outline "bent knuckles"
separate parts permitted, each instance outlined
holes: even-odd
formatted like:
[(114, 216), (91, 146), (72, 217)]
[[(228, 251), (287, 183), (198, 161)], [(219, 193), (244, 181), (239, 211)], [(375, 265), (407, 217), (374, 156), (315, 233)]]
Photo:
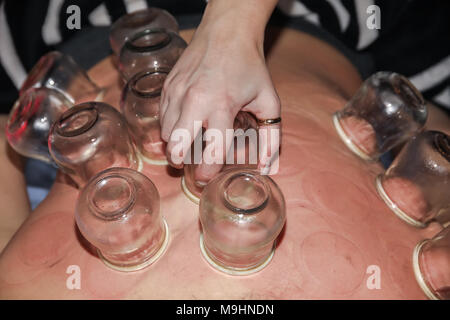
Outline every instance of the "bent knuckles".
[(208, 97), (208, 93), (204, 90), (197, 86), (191, 86), (189, 87), (188, 87), (185, 93), (184, 98), (185, 107), (184, 108), (188, 107), (189, 108), (193, 104), (205, 103), (207, 101)]

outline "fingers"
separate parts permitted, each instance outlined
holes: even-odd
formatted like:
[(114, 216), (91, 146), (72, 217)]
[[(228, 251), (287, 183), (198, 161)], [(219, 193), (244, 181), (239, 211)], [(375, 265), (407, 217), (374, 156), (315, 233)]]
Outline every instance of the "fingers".
[[(190, 149), (195, 137), (199, 134), (203, 124), (207, 123), (208, 129), (204, 138), (206, 144), (202, 158), (202, 163), (196, 168), (195, 179), (201, 182), (207, 182), (221, 170), (232, 141), (227, 135), (227, 129), (232, 129), (235, 115), (229, 106), (218, 108), (216, 103), (209, 103), (204, 93), (191, 89), (187, 90), (186, 94), (180, 100), (180, 95), (175, 95), (175, 101), (170, 103), (166, 110), (162, 120), (162, 138), (169, 143), (166, 150), (169, 163), (174, 167), (181, 168), (186, 161), (186, 156), (190, 154)], [(275, 124), (259, 126), (259, 157), (258, 167), (262, 174), (274, 174), (278, 171), (279, 161), (279, 152), (281, 136), (281, 126), (279, 122)], [(266, 88), (249, 104), (243, 110), (253, 113), (259, 120), (279, 118), (281, 114), (279, 98), (273, 88)], [(202, 149), (202, 136), (197, 145), (191, 152)], [(191, 159), (198, 163), (202, 155), (197, 155)], [(216, 106), (211, 113), (211, 105)]]
[(226, 155), (230, 148), (233, 138), (233, 125), (234, 115), (227, 111), (220, 111), (211, 115), (211, 116), (208, 120), (208, 128), (204, 135), (204, 139), (206, 142), (202, 157), (202, 163), (198, 165), (195, 171), (195, 180), (206, 183), (214, 177), (222, 168), (226, 158)]
[[(176, 168), (181, 168), (186, 161), (188, 155), (191, 161), (197, 163), (202, 162), (197, 168), (195, 172), (196, 176), (196, 180), (206, 183), (220, 171), (224, 162), (227, 151), (231, 144), (233, 133), (228, 131), (232, 138), (225, 139), (227, 133), (225, 129), (232, 129), (234, 117), (229, 106), (217, 107), (218, 102), (210, 103), (205, 94), (191, 88), (190, 87), (181, 99), (175, 95), (175, 101), (170, 101), (169, 105), (166, 109), (162, 119), (162, 128), (161, 135), (163, 139), (168, 142), (166, 153), (169, 163)], [(205, 146), (205, 151), (202, 155), (202, 141), (203, 135), (199, 136), (199, 140), (194, 140), (200, 132), (204, 123), (208, 125), (209, 130), (204, 134)], [(197, 144), (190, 150), (193, 142)], [(206, 158), (202, 159), (204, 153)]]
[(161, 137), (163, 141), (168, 142), (169, 142), (170, 136), (176, 124), (180, 118), (180, 107), (179, 103), (173, 103), (168, 107), (164, 115), (160, 120), (161, 124)]
[(168, 104), (168, 96), (165, 89), (165, 84), (161, 93), (160, 104), (159, 112), (159, 116), (160, 126), (162, 127), (165, 114), (167, 110)]
[(181, 106), (181, 102), (184, 95), (184, 91), (183, 87), (179, 85), (175, 85), (173, 82), (173, 75), (171, 74), (166, 80), (164, 84), (160, 102), (160, 116), (161, 134), (161, 138), (166, 142), (168, 142), (172, 131), (175, 124), (178, 120), (180, 116)]
[[(182, 167), (189, 150), (195, 138), (199, 133), (202, 128), (203, 121), (203, 117), (201, 113), (202, 107), (195, 108), (196, 104), (188, 100), (184, 104), (181, 114), (173, 126), (173, 130), (171, 130), (166, 151), (167, 158), (169, 162), (173, 167), (180, 168)], [(173, 121), (172, 115), (170, 115), (171, 109), (169, 107), (164, 120), (164, 126), (170, 126), (170, 121)], [(201, 143), (199, 148), (201, 149)]]
[[(279, 153), (281, 138), (281, 123), (266, 125), (259, 125), (259, 159), (258, 168), (262, 174), (276, 174), (279, 166)], [(244, 110), (253, 113), (258, 120), (275, 119), (281, 116), (281, 108), (279, 99), (276, 93), (273, 89), (268, 89), (263, 92), (250, 104), (244, 108)]]

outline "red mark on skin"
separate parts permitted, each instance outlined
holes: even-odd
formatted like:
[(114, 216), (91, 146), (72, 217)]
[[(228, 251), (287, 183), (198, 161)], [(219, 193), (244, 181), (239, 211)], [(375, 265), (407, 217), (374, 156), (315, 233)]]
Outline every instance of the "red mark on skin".
[[(29, 284), (35, 279), (46, 270), (42, 268), (31, 267), (24, 264), (16, 249), (16, 244), (11, 244), (13, 245), (8, 245), (8, 247), (2, 254), (0, 261), (0, 274), (1, 282), (11, 285)], [(4, 288), (0, 290), (6, 291)]]
[(301, 258), (310, 274), (322, 288), (329, 289), (328, 294), (351, 294), (360, 286), (364, 279), (366, 267), (361, 251), (355, 244), (341, 236), (331, 232), (317, 232), (305, 238), (299, 249), (300, 253), (297, 259)]
[[(200, 285), (202, 278), (208, 270), (208, 266), (202, 259), (198, 243), (199, 224), (197, 218), (189, 214), (179, 215), (173, 214), (180, 205), (186, 207), (185, 203), (193, 207), (197, 207), (181, 195), (176, 199), (162, 203), (162, 209), (165, 213), (169, 227), (170, 236), (169, 244), (164, 254), (152, 265), (140, 271), (127, 273), (113, 270), (107, 267), (96, 256), (90, 256), (84, 269), (85, 289), (97, 299), (112, 299), (123, 298), (137, 292), (131, 292), (140, 287), (149, 292), (145, 296), (156, 299), (173, 296), (181, 287), (186, 288), (189, 292), (193, 292), (194, 285)], [(143, 286), (144, 281), (149, 284)]]
[[(302, 241), (305, 237), (312, 233), (320, 231), (331, 231), (332, 227), (319, 213), (312, 209), (299, 205), (292, 204), (288, 207), (292, 210), (289, 210), (289, 219), (286, 224), (285, 229), (285, 237), (289, 239), (294, 243), (298, 243)], [(291, 228), (295, 228), (295, 230), (291, 230)]]
[[(282, 142), (282, 148), (279, 171), (276, 176), (285, 177), (290, 177), (304, 171), (305, 167), (315, 166), (319, 167), (325, 165), (328, 158), (326, 153), (323, 149), (322, 145), (320, 144), (315, 145), (311, 144), (308, 145), (302, 144), (300, 138), (288, 133), (283, 133)], [(291, 160), (295, 158), (295, 162)]]
[(351, 176), (347, 177), (330, 172), (308, 169), (302, 179), (302, 186), (305, 196), (315, 205), (326, 209), (331, 213), (338, 217), (344, 222), (357, 224), (364, 223), (369, 214), (369, 209), (368, 205), (369, 201), (364, 192), (350, 180)]
[(326, 133), (324, 129), (318, 124), (316, 120), (306, 116), (301, 116), (295, 113), (289, 112), (283, 112), (283, 134), (289, 134), (298, 138), (300, 143), (322, 143), (326, 141)]
[(370, 155), (377, 151), (375, 132), (372, 127), (368, 122), (363, 119), (352, 116), (348, 116), (350, 117), (341, 118), (340, 121), (342, 127), (348, 136), (352, 141), (356, 145), (366, 153)]
[(394, 178), (389, 178), (383, 181), (383, 187), (386, 193), (393, 202), (404, 212), (411, 217), (417, 220), (422, 221), (426, 218), (426, 214), (428, 211), (428, 205), (424, 197), (422, 192), (418, 186), (412, 182), (406, 179), (398, 177), (392, 177)]
[(60, 262), (77, 245), (77, 241), (74, 229), (74, 221), (72, 213), (62, 212), (56, 212), (44, 216), (37, 219), (29, 224), (24, 226), (18, 233), (11, 244), (5, 251), (0, 262), (0, 275), (4, 281), (9, 284), (20, 284), (31, 281), (39, 275)]
[(415, 280), (412, 263), (412, 258), (413, 246), (409, 246), (393, 243), (389, 243), (387, 246), (386, 251), (388, 255), (388, 274), (390, 278), (390, 283), (393, 283), (395, 287), (404, 298), (413, 299), (423, 299), (424, 296)]
[(289, 296), (289, 299), (304, 299), (306, 294), (301, 286), (301, 280), (297, 273), (295, 273), (296, 263), (295, 259), (293, 259), (293, 245), (298, 244), (299, 243), (290, 243), (287, 245), (278, 246), (275, 252), (273, 259), (265, 269), (259, 273), (246, 277), (241, 277), (241, 279), (237, 279), (241, 284), (247, 288), (248, 295), (243, 297), (245, 299), (285, 299)]
[(23, 263), (29, 266), (39, 266), (48, 267), (53, 265), (63, 258), (69, 251), (71, 246), (77, 243), (76, 236), (74, 227), (75, 223), (73, 214), (69, 213), (56, 212), (45, 216), (33, 222), (24, 228), (21, 240), (20, 253)]
[[(281, 148), (280, 169), (277, 175), (282, 176), (291, 176), (302, 171), (304, 167), (316, 163), (323, 164), (327, 158), (322, 150), (327, 140), (327, 135), (324, 129), (313, 119), (290, 112), (283, 112), (284, 123), (283, 127)], [(290, 160), (295, 159), (295, 161)]]
[(88, 261), (82, 271), (83, 283), (88, 291), (97, 299), (113, 299), (124, 298), (132, 289), (136, 287), (139, 282), (152, 267), (152, 266), (136, 272), (121, 272), (110, 269), (96, 256), (90, 256)]

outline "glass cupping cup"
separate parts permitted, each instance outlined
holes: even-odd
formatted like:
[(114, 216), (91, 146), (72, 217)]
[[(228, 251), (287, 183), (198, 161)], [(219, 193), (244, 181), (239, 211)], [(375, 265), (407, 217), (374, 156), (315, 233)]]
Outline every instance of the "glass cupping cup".
[(48, 142), (50, 153), (56, 164), (66, 173), (81, 187), (91, 178), (98, 173), (108, 168), (115, 167), (122, 167), (134, 169), (140, 171), (143, 165), (137, 155), (126, 121), (121, 113), (108, 104), (99, 102), (87, 102), (73, 107), (62, 114), (52, 127)]
[(141, 158), (147, 163), (155, 165), (164, 165), (168, 164), (165, 153), (165, 144), (161, 138), (161, 131), (159, 113), (159, 107), (162, 89), (169, 70), (159, 69), (161, 70), (149, 69), (138, 73), (130, 79), (122, 91), (121, 102), (121, 111), (125, 118), (129, 126)]
[(274, 181), (268, 175), (260, 175), (256, 170), (233, 168), (223, 172), (208, 183), (202, 193), (199, 207), (202, 230), (200, 245), (203, 256), (217, 270), (233, 275), (248, 275), (260, 271), (271, 261), (275, 250), (276, 240), (283, 228), (286, 218), (285, 200), (281, 191)]
[(76, 207), (76, 223), (81, 233), (88, 242), (96, 248), (100, 258), (108, 267), (120, 271), (136, 271), (148, 266), (156, 261), (164, 252), (168, 243), (169, 233), (167, 224), (160, 212), (160, 197), (155, 185), (144, 175), (134, 170), (125, 168), (110, 168), (94, 176), (81, 192)]
[(63, 95), (58, 91), (43, 87), (45, 88), (31, 88), (19, 96), (10, 113), (7, 124), (6, 131), (7, 140), (13, 149), (20, 154), (26, 157), (37, 159), (49, 163), (54, 163), (49, 153), (48, 144), (48, 138), (51, 127), (61, 114), (71, 107), (72, 103)]
[(85, 71), (74, 61), (72, 57), (57, 51), (52, 51), (41, 57), (40, 59), (32, 69), (28, 75), (20, 90), (19, 94), (21, 95), (30, 88), (35, 87), (45, 87), (57, 90), (64, 95), (74, 104), (96, 100), (101, 100), (103, 96), (104, 90), (96, 85), (89, 77)]
[(422, 130), (427, 118), (427, 109), (422, 95), (409, 80), (398, 74), (390, 72), (378, 72), (367, 79), (343, 109), (333, 114), (333, 122), (340, 137), (349, 149), (364, 160), (376, 160), (382, 154), (403, 143)]
[(436, 131), (424, 131), (411, 139), (403, 148), (385, 173), (377, 177), (376, 182), (377, 191), (389, 208), (399, 217), (406, 222), (417, 227), (425, 227), (430, 221), (435, 220), (446, 226), (450, 221), (450, 137), (444, 133)]
[(127, 81), (133, 77), (137, 73), (146, 69), (171, 69), (175, 64), (187, 46), (186, 42), (179, 36), (175, 33), (164, 29), (146, 29), (135, 34), (128, 39), (121, 50), (119, 61), (119, 69), (124, 80)]
[(119, 57), (120, 51), (127, 40), (135, 33), (147, 29), (165, 29), (177, 33), (179, 28), (176, 19), (167, 11), (159, 8), (152, 7), (140, 10), (124, 15), (115, 21), (111, 26), (109, 39), (111, 47), (114, 53)]

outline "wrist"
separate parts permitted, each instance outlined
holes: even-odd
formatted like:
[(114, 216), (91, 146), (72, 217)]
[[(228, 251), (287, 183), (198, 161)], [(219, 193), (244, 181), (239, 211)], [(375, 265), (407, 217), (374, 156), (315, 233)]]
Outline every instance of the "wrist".
[(257, 45), (257, 47), (262, 49), (264, 37), (264, 33), (267, 22), (277, 2), (276, 0), (210, 0), (203, 16), (202, 21), (198, 29), (198, 33), (206, 33), (210, 36), (225, 40), (240, 39)]

